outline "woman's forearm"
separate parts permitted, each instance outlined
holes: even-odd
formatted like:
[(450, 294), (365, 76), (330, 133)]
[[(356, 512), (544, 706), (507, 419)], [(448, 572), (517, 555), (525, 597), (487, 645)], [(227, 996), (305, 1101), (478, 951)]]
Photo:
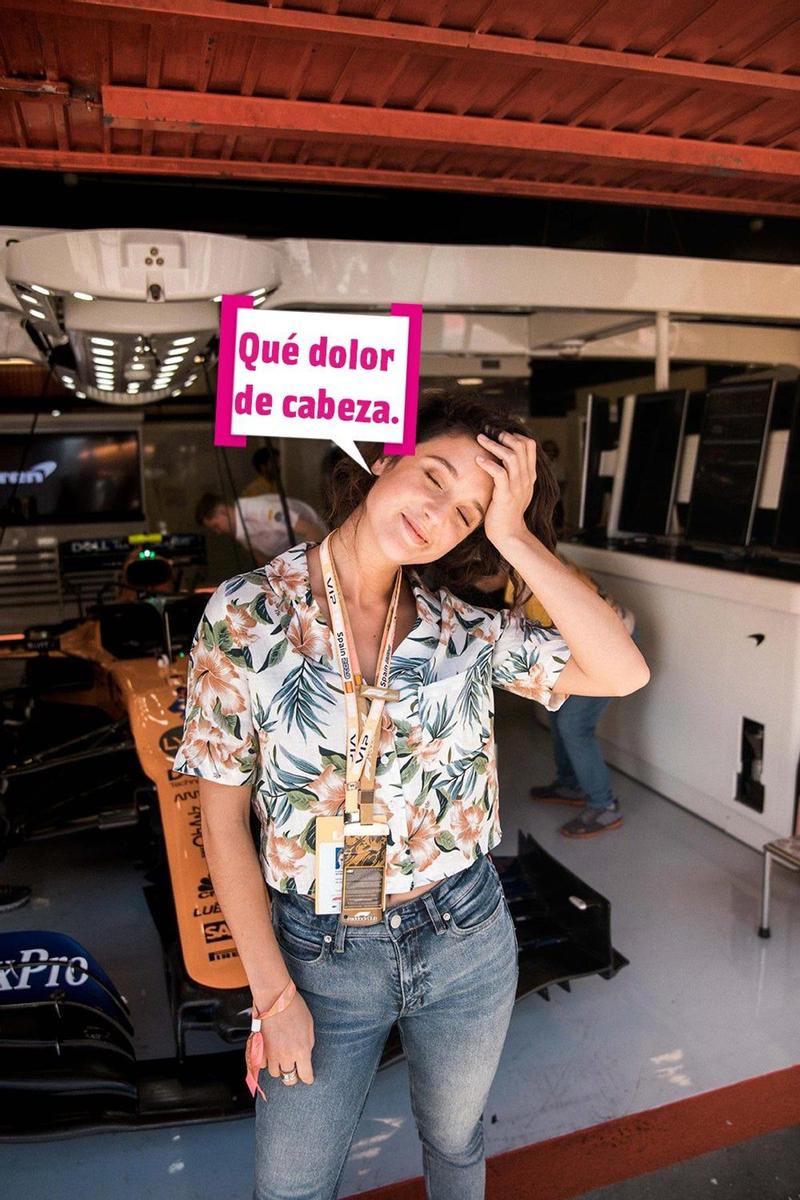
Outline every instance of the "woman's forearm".
[(646, 662), (612, 607), (545, 547), (539, 539), (527, 532), (507, 538), (498, 549), (509, 564), (517, 570), (546, 610), (566, 642), (578, 667), (600, 686), (602, 694), (615, 695), (635, 690), (645, 685), (651, 675)]
[(218, 902), (235, 944), (251, 989), (254, 1003), (259, 1011), (269, 1007), (288, 983), (290, 978), (272, 927), (269, 898), (250, 830), (242, 821), (231, 819), (219, 828), (203, 825), (203, 842), (210, 875)]

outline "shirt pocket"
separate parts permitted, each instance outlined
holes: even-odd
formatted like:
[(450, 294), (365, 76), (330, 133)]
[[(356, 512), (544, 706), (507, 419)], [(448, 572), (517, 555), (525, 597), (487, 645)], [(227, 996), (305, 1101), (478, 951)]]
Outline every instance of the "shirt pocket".
[(442, 736), (442, 730), (448, 731), (443, 735), (461, 744), (473, 742), (487, 722), (490, 713), (491, 687), (487, 686), (480, 670), (475, 667), (420, 685), (418, 692), (418, 718), (423, 728), (431, 738)]

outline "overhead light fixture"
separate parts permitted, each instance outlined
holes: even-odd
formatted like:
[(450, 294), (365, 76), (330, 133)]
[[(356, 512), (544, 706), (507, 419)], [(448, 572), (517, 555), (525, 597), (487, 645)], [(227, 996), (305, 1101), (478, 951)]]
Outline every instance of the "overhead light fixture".
[(457, 384), (464, 386), (476, 386), (483, 383), (483, 377), (463, 377), (456, 380)]
[(278, 254), (272, 246), (240, 237), (170, 230), (105, 229), (68, 231), (27, 237), (5, 248), (5, 273), (39, 356), (44, 355), (60, 375), (69, 374), (71, 394), (113, 405), (144, 404), (164, 398), (165, 391), (178, 395), (197, 378), (195, 361), (215, 364), (219, 341), (219, 303), (225, 295), (250, 296), (253, 305), (263, 302), (280, 281)]

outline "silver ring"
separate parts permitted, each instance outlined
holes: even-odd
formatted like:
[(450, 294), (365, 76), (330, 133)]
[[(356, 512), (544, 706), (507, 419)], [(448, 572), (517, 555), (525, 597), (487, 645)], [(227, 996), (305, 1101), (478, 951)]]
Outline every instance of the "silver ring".
[(281, 1072), (281, 1081), (285, 1084), (291, 1084), (297, 1081), (299, 1077), (296, 1068), (292, 1068), (292, 1070), (287, 1072)]

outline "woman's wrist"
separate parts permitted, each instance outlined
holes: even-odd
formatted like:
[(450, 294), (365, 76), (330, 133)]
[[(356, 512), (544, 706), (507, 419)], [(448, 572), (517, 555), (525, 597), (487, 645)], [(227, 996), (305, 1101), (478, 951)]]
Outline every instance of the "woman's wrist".
[(253, 1008), (255, 1012), (263, 1012), (269, 1010), (291, 981), (288, 971), (285, 978), (267, 987), (253, 989), (251, 986), (251, 993), (253, 1001)]

